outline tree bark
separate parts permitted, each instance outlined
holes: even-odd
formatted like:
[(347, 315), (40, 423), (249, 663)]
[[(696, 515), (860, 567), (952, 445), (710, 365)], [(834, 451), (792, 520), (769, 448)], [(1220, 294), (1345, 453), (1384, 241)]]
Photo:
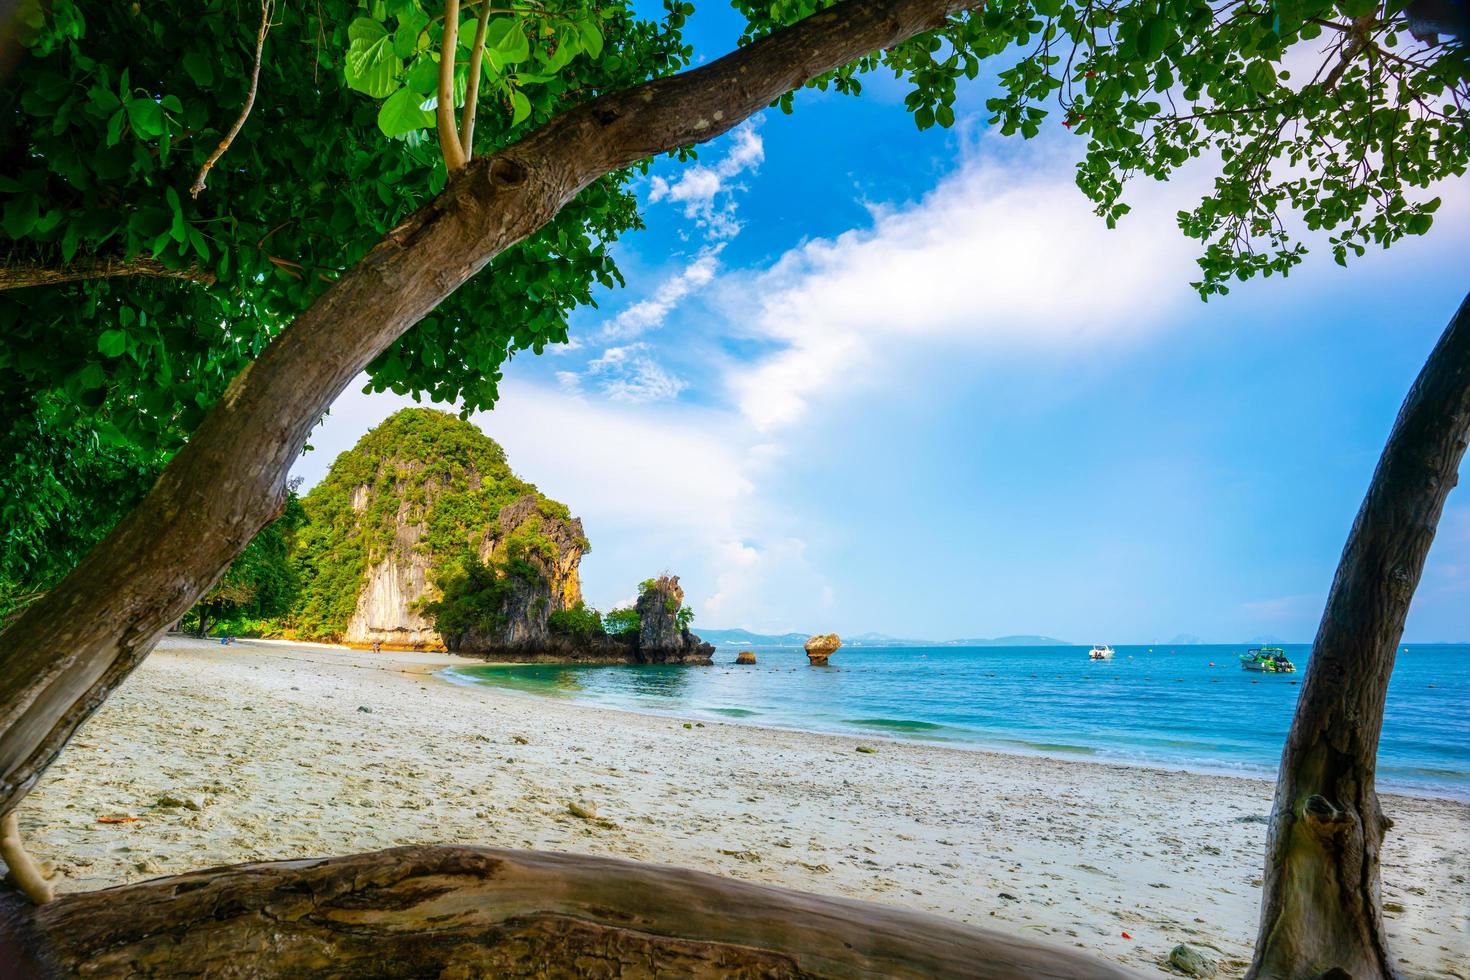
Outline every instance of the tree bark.
[(169, 267), (157, 259), (142, 256), (127, 260), (119, 258), (102, 258), (78, 261), (59, 267), (42, 266), (37, 264), (7, 262), (0, 265), (0, 291), (43, 285), (51, 285), (102, 278), (123, 277), (144, 277), (177, 279), (211, 285), (217, 280), (212, 272), (193, 267), (178, 269)]
[(970, 927), (927, 914), (761, 886), (696, 872), (599, 857), (465, 847), (412, 846), (341, 858), (246, 865), (197, 872), (94, 892), (64, 895), (41, 908), (15, 902), (0, 913), (0, 956), (30, 956), (29, 976), (340, 978), (582, 976), (723, 978), (727, 977), (1080, 978), (1119, 980), (1139, 975), (1074, 950)]
[(1434, 349), (1401, 408), (1343, 552), (1318, 631), (1281, 762), (1267, 847), (1262, 913), (1251, 977), (1296, 979), (1393, 977), (1396, 973), (1384, 936), (1380, 903), (1379, 855), (1384, 835), (1392, 822), (1383, 814), (1375, 788), (1375, 762), (1389, 680), (1407, 613), (1448, 494), (1454, 486), (1470, 432), (1470, 299), (1466, 298)]
[(512, 147), (461, 168), (439, 196), (397, 227), (282, 332), (235, 380), (145, 498), (66, 578), (0, 635), (0, 815), (13, 809), (76, 730), (224, 570), (230, 560), (284, 505), (286, 476), (313, 426), (357, 372), (499, 252), (539, 229), (591, 181), (641, 159), (716, 137), (810, 78), (942, 24), (951, 13), (980, 6), (984, 0), (846, 0), (703, 67), (604, 96), (560, 116)]

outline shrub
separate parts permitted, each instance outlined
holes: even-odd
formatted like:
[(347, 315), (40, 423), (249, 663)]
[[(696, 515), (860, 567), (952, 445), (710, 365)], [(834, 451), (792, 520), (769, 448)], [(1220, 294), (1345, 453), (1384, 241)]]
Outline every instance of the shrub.
[(620, 607), (612, 610), (604, 617), (605, 631), (613, 635), (637, 634), (641, 627), (641, 617), (635, 608), (629, 607)]
[(547, 620), (551, 633), (578, 636), (602, 635), (605, 631), (602, 616), (596, 609), (579, 602), (574, 608), (553, 612)]

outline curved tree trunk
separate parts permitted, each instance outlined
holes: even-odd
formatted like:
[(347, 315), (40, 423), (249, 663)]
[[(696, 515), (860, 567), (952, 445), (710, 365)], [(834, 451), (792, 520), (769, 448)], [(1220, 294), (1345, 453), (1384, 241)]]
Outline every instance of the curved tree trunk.
[(962, 925), (932, 915), (760, 886), (697, 872), (608, 858), (469, 847), (412, 846), (341, 858), (234, 866), (64, 897), (39, 908), (14, 903), (0, 911), (0, 957), (28, 957), (30, 976), (326, 978), (585, 976), (970, 978), (1126, 980), (1135, 973), (1069, 949)]
[(1353, 978), (1359, 980), (1396, 975), (1383, 932), (1380, 903), (1379, 856), (1384, 834), (1392, 824), (1381, 810), (1375, 788), (1375, 762), (1389, 680), (1406, 617), (1448, 493), (1453, 488), (1470, 433), (1470, 300), (1467, 296), (1427, 361), (1397, 418), (1341, 557), (1312, 653), (1281, 763), (1268, 842), (1261, 919), (1251, 978)]
[(308, 434), (334, 399), (369, 362), (498, 253), (536, 231), (593, 180), (639, 160), (716, 137), (805, 81), (868, 53), (940, 26), (954, 12), (980, 6), (984, 0), (846, 0), (703, 67), (600, 97), (559, 117), (497, 155), (479, 158), (456, 173), (440, 196), (407, 219), (312, 304), (240, 374), (142, 502), (65, 579), (0, 635), (0, 815), (13, 809), (79, 726), (221, 574), (229, 562), (284, 505), (286, 477)]

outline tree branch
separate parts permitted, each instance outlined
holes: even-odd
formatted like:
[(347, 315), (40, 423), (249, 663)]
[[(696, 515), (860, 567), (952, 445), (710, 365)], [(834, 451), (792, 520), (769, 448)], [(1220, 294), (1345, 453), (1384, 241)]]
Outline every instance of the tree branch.
[(439, 142), (448, 173), (452, 174), (466, 166), (467, 157), (460, 143), (454, 115), (454, 72), (458, 40), (458, 0), (445, 0), (437, 93), (436, 118)]
[(539, 230), (592, 181), (640, 160), (717, 137), (805, 82), (864, 55), (941, 26), (954, 13), (980, 7), (985, 0), (846, 0), (706, 65), (595, 99), (557, 117), (511, 147), (462, 167), (438, 196), (397, 227), (294, 320), (234, 381), (141, 503), (53, 589), (0, 635), (0, 813), (7, 812), (27, 793), (76, 730), (222, 573), (230, 561), (272, 517), (284, 495), (289, 470), (324, 411), (367, 364), (499, 253)]
[(262, 10), (261, 21), (258, 33), (251, 79), (245, 102), (238, 116), (230, 130), (202, 166), (190, 190), (191, 197), (196, 198), (204, 190), (207, 173), (228, 149), (243, 126), (251, 111), (256, 97), (264, 42), (269, 29), (274, 0), (262, 0)]
[(462, 114), (459, 139), (466, 163), (474, 157), (473, 137), (480, 79), (488, 21), (491, 9), (490, 3), (486, 2), (482, 6), (478, 21), (470, 59), (466, 99)]
[(132, 259), (102, 258), (77, 261), (58, 267), (27, 263), (7, 262), (0, 266), (0, 291), (37, 286), (58, 284), (96, 279), (134, 276), (185, 280), (211, 286), (217, 280), (212, 272), (197, 267), (173, 268), (152, 257), (136, 257)]

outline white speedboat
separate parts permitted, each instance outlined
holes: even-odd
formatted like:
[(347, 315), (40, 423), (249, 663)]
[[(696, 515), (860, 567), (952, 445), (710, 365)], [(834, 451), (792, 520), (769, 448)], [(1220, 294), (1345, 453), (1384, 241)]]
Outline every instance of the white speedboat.
[(1089, 658), (1094, 661), (1103, 660), (1111, 660), (1114, 656), (1114, 650), (1109, 646), (1105, 644), (1101, 645), (1094, 645), (1090, 651)]

